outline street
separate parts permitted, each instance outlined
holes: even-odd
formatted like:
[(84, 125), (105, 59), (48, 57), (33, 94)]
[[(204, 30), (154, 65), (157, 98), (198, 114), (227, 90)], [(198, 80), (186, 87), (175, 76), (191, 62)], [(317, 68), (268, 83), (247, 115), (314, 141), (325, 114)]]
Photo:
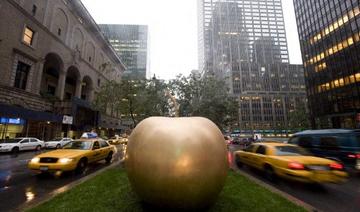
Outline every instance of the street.
[[(34, 156), (49, 150), (44, 150), (40, 152), (32, 151), (34, 152), (22, 152), (17, 155), (9, 154), (0, 154), (0, 211), (4, 212), (7, 211), (12, 211), (16, 209), (24, 203), (31, 203), (31, 202), (47, 195), (55, 190), (107, 166), (109, 166), (104, 161), (93, 164), (90, 164), (84, 174), (80, 175), (76, 175), (72, 173), (64, 173), (61, 177), (56, 177), (52, 175), (39, 175), (31, 171), (27, 168), (27, 164)], [(118, 152), (113, 158), (113, 162), (120, 160), (123, 155), (121, 145), (117, 146)]]
[[(360, 211), (360, 177), (352, 175), (346, 183), (338, 185), (337, 184), (315, 185), (294, 182), (280, 179), (275, 183), (267, 181), (261, 172), (250, 168), (245, 165), (241, 170), (252, 176), (269, 184), (280, 190), (293, 196), (299, 199), (308, 204), (313, 206), (321, 211), (332, 212), (354, 212)], [(229, 147), (231, 152), (238, 150), (240, 147), (236, 145), (233, 145)]]

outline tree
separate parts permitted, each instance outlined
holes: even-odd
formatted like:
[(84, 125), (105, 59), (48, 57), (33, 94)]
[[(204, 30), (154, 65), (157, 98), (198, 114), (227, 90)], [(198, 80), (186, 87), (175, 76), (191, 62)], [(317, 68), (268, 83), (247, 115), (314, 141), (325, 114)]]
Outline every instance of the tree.
[(290, 129), (299, 130), (307, 129), (310, 128), (310, 125), (308, 117), (309, 117), (307, 112), (305, 104), (298, 104), (295, 109), (296, 110), (291, 111), (289, 117), (289, 125)]
[(238, 104), (236, 100), (229, 95), (228, 89), (223, 81), (217, 79), (213, 76), (208, 76), (201, 78), (192, 74), (187, 77), (180, 75), (174, 80), (170, 81), (169, 86), (178, 99), (180, 106), (180, 116), (200, 116), (208, 118), (218, 125), (218, 127), (224, 130), (227, 127), (237, 122), (238, 116)]
[(102, 86), (96, 97), (94, 104), (95, 108), (103, 113), (111, 115), (120, 114), (123, 119), (132, 121), (135, 127), (139, 121), (151, 116), (159, 116), (164, 115), (165, 111), (167, 111), (167, 106), (166, 99), (164, 95), (164, 89), (166, 84), (154, 78), (151, 80), (136, 80), (124, 79), (120, 82), (111, 81)]

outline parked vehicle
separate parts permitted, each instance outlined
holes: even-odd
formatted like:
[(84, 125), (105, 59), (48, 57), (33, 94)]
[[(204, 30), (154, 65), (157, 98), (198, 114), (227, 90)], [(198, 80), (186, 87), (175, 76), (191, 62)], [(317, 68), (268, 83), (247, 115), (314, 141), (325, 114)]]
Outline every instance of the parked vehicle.
[(36, 138), (17, 138), (13, 139), (7, 139), (0, 143), (0, 152), (11, 152), (16, 153), (20, 151), (29, 150), (36, 150), (38, 151), (45, 146), (44, 141), (42, 141)]
[(238, 151), (234, 153), (236, 165), (240, 167), (244, 164), (263, 171), (269, 180), (274, 180), (278, 177), (286, 178), (291, 180), (310, 183), (339, 183), (345, 181), (347, 176), (347, 172), (344, 172), (342, 164), (335, 161), (313, 156), (304, 149), (295, 145), (279, 143), (257, 143), (251, 145), (243, 151)]
[(74, 141), (70, 138), (56, 138), (50, 141), (45, 142), (45, 147), (48, 148), (54, 148), (58, 149), (61, 148), (68, 143), (72, 141)]
[(289, 139), (288, 143), (298, 145), (306, 149), (315, 155), (320, 157), (329, 158), (340, 162), (345, 165), (345, 167), (357, 170), (355, 171), (360, 171), (360, 130), (331, 129), (329, 130), (310, 130), (297, 133)]

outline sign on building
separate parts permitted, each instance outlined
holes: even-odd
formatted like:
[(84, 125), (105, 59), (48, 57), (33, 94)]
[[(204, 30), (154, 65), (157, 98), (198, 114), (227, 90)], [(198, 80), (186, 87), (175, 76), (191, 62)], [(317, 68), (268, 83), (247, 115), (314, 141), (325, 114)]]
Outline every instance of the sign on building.
[(64, 115), (63, 118), (63, 122), (61, 123), (65, 124), (69, 124), (72, 125), (73, 123), (73, 117), (72, 116), (68, 116)]

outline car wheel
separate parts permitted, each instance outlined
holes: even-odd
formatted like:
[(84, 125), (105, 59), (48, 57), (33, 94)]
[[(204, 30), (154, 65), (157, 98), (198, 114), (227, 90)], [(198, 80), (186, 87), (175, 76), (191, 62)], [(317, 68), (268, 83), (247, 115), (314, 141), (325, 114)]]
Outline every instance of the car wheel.
[(19, 152), (19, 147), (15, 147), (10, 151), (15, 154)]
[(110, 163), (112, 159), (113, 153), (114, 152), (110, 152), (106, 158), (106, 160), (105, 158), (106, 163)]
[(37, 146), (36, 147), (36, 151), (40, 151), (41, 150), (41, 146), (39, 145)]
[(274, 173), (274, 169), (269, 165), (265, 165), (264, 169), (265, 173), (265, 175), (266, 179), (267, 179), (272, 182), (275, 182), (277, 177), (275, 171)]
[(78, 163), (76, 168), (75, 171), (77, 174), (81, 174), (85, 172), (87, 165), (87, 160), (84, 158), (82, 158)]
[(235, 162), (238, 168), (244, 167), (243, 166), (243, 164), (240, 160), (240, 158), (237, 154), (235, 157)]
[(58, 143), (56, 146), (56, 149), (60, 149), (61, 147), (60, 143), (59, 145)]

